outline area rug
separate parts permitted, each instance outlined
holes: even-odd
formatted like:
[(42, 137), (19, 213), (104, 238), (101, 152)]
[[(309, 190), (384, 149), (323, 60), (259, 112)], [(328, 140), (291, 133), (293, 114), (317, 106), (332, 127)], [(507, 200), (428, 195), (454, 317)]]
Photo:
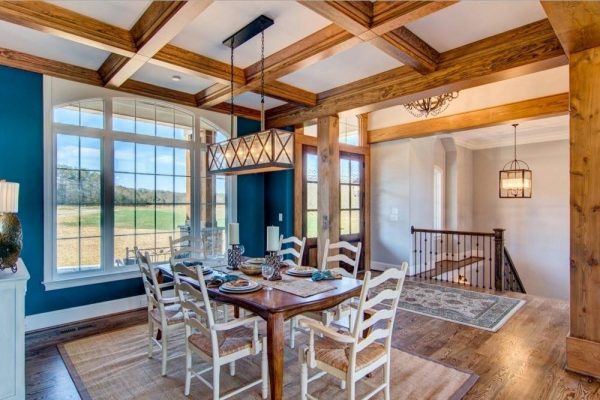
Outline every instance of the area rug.
[(498, 330), (525, 304), (524, 300), (456, 288), (413, 281), (405, 281), (398, 307), (404, 310), (493, 332)]
[[(76, 340), (59, 346), (60, 352), (83, 400), (118, 399), (186, 399), (183, 393), (185, 371), (183, 356), (169, 361), (167, 377), (161, 377), (159, 355), (152, 359), (147, 358), (147, 329), (145, 324)], [(393, 348), (392, 361), (391, 398), (396, 400), (405, 399), (426, 399), (453, 400), (462, 398), (478, 379), (477, 375)], [(221, 373), (221, 393), (243, 386), (247, 382), (257, 379), (260, 373), (260, 355), (238, 361), (236, 365), (237, 374), (232, 378), (226, 366)], [(285, 347), (284, 399), (299, 399), (300, 370), (296, 350)], [(330, 400), (345, 399), (345, 392), (339, 389), (339, 380), (326, 376), (309, 384), (309, 392), (318, 398)], [(381, 368), (371, 377), (362, 379), (357, 385), (357, 398), (361, 398), (383, 381)], [(212, 398), (212, 391), (196, 379), (192, 379), (190, 399), (204, 400)], [(170, 340), (170, 355), (183, 350), (184, 334), (179, 333)], [(237, 399), (260, 400), (260, 387), (256, 386), (233, 398)], [(195, 358), (193, 366), (199, 366), (200, 360)], [(382, 393), (374, 398), (384, 398)], [(208, 373), (209, 382), (212, 376)]]

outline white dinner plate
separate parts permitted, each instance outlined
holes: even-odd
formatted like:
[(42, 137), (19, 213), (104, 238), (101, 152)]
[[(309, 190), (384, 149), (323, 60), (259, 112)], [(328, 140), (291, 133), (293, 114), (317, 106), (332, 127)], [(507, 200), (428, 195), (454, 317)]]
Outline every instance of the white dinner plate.
[(317, 267), (316, 269), (311, 267), (311, 269), (304, 269), (298, 270), (295, 268), (290, 268), (287, 270), (287, 274), (294, 276), (307, 277), (312, 276), (313, 273), (318, 271)]
[(225, 290), (234, 292), (251, 290), (255, 289), (259, 284), (257, 282), (248, 280), (243, 280), (249, 283), (248, 284), (247, 286), (235, 286), (234, 283), (239, 281), (237, 281), (227, 282), (220, 286)]

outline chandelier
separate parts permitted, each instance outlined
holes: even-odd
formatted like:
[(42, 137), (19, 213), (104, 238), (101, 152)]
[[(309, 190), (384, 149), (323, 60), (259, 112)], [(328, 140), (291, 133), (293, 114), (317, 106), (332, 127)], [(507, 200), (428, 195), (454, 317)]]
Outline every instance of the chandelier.
[(410, 114), (418, 118), (425, 116), (426, 117), (430, 115), (437, 116), (448, 108), (450, 102), (458, 97), (459, 92), (450, 92), (441, 95), (424, 98), (419, 100), (404, 104), (404, 106)]
[(532, 172), (526, 162), (517, 159), (516, 148), (516, 133), (518, 124), (513, 124), (514, 130), (514, 159), (505, 164), (503, 168), (499, 173), (499, 198), (531, 198), (532, 194)]
[(294, 168), (294, 137), (292, 132), (275, 129), (265, 129), (264, 88), (264, 30), (274, 24), (274, 20), (262, 15), (224, 41), (223, 44), (231, 48), (231, 64), (230, 87), (231, 93), (230, 106), (231, 133), (233, 134), (234, 126), (234, 49), (257, 35), (261, 34), (261, 126), (260, 132), (209, 145), (207, 159), (209, 173), (215, 174), (238, 175), (281, 170)]

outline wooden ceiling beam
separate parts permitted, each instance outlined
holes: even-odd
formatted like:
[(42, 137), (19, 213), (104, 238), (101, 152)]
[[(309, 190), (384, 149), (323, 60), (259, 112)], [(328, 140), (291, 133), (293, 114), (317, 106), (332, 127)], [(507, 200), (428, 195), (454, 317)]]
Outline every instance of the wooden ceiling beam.
[(600, 46), (600, 2), (594, 1), (542, 1), (541, 3), (566, 53), (569, 54)]
[(368, 131), (368, 140), (370, 144), (408, 138), (415, 138), (487, 127), (527, 120), (569, 114), (569, 99), (568, 92), (554, 95), (531, 99), (452, 115), (386, 127)]
[[(283, 49), (265, 58), (264, 66), (265, 80), (270, 81), (278, 79), (350, 48), (362, 41), (358, 38), (344, 29), (334, 24), (332, 24)], [(247, 67), (244, 71), (246, 78), (249, 82), (260, 80), (261, 64), (259, 61)]]
[(319, 117), (370, 105), (376, 109), (450, 91), (460, 90), (564, 65), (568, 62), (548, 20), (541, 20), (441, 54), (437, 70), (427, 75), (421, 75), (409, 67), (405, 66), (370, 77), (318, 94), (318, 105), (310, 109), (299, 107), (275, 108), (267, 112), (267, 125), (271, 127), (289, 126)]
[[(228, 85), (231, 79), (231, 70), (229, 64), (168, 44), (159, 51), (148, 61), (149, 63), (183, 73), (207, 79), (215, 80), (218, 83)], [(245, 79), (244, 70), (234, 66), (234, 75), (233, 79), (236, 85), (241, 85), (245, 84)]]
[[(77, 82), (102, 87), (104, 84), (98, 71), (48, 59), (0, 47), (0, 65), (11, 67)], [(194, 95), (133, 80), (129, 80), (116, 90), (191, 107), (197, 107)], [(236, 106), (234, 110), (235, 115), (258, 120), (260, 119), (260, 112), (257, 110)], [(222, 113), (229, 113), (229, 107), (226, 103), (204, 108)]]
[(102, 81), (97, 71), (43, 58), (28, 54), (4, 48), (0, 48), (0, 65), (16, 68), (78, 82), (98, 86), (102, 86)]
[(399, 27), (399, 28), (376, 37), (369, 42), (384, 52), (421, 73), (424, 74), (434, 71), (437, 67), (439, 56), (438, 52), (405, 27)]
[(212, 0), (194, 0), (192, 1), (153, 1), (131, 29), (130, 34), (134, 41), (137, 50), (133, 56), (126, 60), (120, 59), (115, 62), (116, 57), (109, 57), (106, 61), (109, 65), (104, 65), (98, 70), (102, 73), (109, 73), (101, 76), (107, 87), (119, 87), (174, 38), (183, 29), (212, 3)]
[(0, 1), (0, 19), (9, 22), (47, 33), (82, 44), (128, 57), (133, 56), (137, 50), (135, 43), (131, 35), (127, 30), (110, 25), (86, 16), (52, 4), (41, 1)]
[(455, 1), (437, 2), (425, 1), (379, 2), (364, 4), (360, 2), (318, 1), (299, 1), (303, 5), (331, 21), (363, 41), (368, 41), (388, 54), (423, 74), (436, 70), (439, 53), (408, 29), (404, 25), (456, 3)]

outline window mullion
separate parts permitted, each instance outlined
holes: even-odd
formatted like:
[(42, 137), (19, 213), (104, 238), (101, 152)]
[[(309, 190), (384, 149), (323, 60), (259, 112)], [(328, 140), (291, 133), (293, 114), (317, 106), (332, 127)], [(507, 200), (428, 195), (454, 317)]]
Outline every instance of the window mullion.
[(111, 273), (114, 269), (114, 143), (112, 135), (112, 101), (106, 100), (104, 106), (105, 111), (104, 120), (104, 129), (102, 175), (102, 195), (103, 203), (101, 206), (103, 218), (101, 223), (102, 245), (102, 264), (105, 271)]

